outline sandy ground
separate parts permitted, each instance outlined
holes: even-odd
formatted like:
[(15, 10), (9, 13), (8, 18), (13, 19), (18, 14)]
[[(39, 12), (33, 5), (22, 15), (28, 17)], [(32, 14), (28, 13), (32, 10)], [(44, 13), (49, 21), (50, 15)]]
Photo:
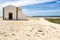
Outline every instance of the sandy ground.
[(2, 20), (2, 18), (0, 18), (0, 40), (60, 40), (60, 24), (57, 24), (49, 22), (43, 18), (27, 18), (30, 20), (24, 21), (17, 20), (19, 21), (15, 20), (10, 21), (12, 20)]

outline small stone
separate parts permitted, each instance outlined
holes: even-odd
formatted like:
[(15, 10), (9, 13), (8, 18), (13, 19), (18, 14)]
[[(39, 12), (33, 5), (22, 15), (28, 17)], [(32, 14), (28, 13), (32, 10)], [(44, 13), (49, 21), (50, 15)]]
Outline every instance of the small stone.
[(32, 32), (32, 30), (29, 31)]
[(42, 30), (38, 30), (38, 32), (44, 32)]
[(30, 37), (29, 33), (28, 35), (27, 33), (26, 35)]
[(44, 33), (41, 34), (44, 35)]
[(14, 36), (16, 34), (11, 34)]
[(17, 40), (19, 39), (14, 39)]
[(9, 35), (4, 35), (6, 37)]

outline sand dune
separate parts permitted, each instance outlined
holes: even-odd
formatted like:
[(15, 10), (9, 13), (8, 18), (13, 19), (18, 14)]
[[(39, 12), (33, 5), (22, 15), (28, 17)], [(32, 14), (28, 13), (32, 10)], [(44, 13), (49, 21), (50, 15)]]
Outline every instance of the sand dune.
[(35, 18), (32, 18), (27, 21), (21, 21), (17, 20), (19, 21), (14, 20), (16, 21), (12, 20), (13, 21), (9, 20), (2, 20), (0, 17), (0, 40), (60, 40), (60, 24), (58, 24), (52, 23), (48, 21), (43, 18), (37, 18), (39, 19)]

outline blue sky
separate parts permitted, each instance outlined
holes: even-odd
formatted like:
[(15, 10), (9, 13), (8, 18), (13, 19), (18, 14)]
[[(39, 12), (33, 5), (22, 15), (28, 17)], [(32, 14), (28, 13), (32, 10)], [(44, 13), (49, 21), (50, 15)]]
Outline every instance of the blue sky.
[(23, 11), (26, 15), (31, 16), (60, 16), (60, 0), (0, 0), (0, 15), (1, 17), (3, 13), (2, 12), (2, 8), (5, 6), (9, 5), (13, 5), (18, 7), (22, 6)]

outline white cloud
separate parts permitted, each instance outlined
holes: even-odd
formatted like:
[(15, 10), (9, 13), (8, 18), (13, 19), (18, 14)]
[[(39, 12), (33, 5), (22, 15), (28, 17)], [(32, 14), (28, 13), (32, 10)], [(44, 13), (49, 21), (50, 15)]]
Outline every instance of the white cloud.
[(56, 9), (52, 10), (33, 10), (27, 9), (23, 9), (24, 13), (26, 11), (30, 11), (31, 13), (34, 12), (34, 13), (41, 12), (60, 12), (60, 9), (54, 10)]
[(22, 5), (22, 6), (27, 5), (39, 3), (47, 2), (52, 1), (54, 0), (21, 0), (23, 1), (18, 1), (15, 3), (13, 3), (17, 6)]
[(53, 1), (55, 0), (19, 0), (17, 1), (11, 2), (7, 2), (2, 5), (0, 5), (1, 6), (3, 6), (11, 4), (16, 6), (20, 6), (21, 4), (21, 6), (33, 4), (46, 2)]

